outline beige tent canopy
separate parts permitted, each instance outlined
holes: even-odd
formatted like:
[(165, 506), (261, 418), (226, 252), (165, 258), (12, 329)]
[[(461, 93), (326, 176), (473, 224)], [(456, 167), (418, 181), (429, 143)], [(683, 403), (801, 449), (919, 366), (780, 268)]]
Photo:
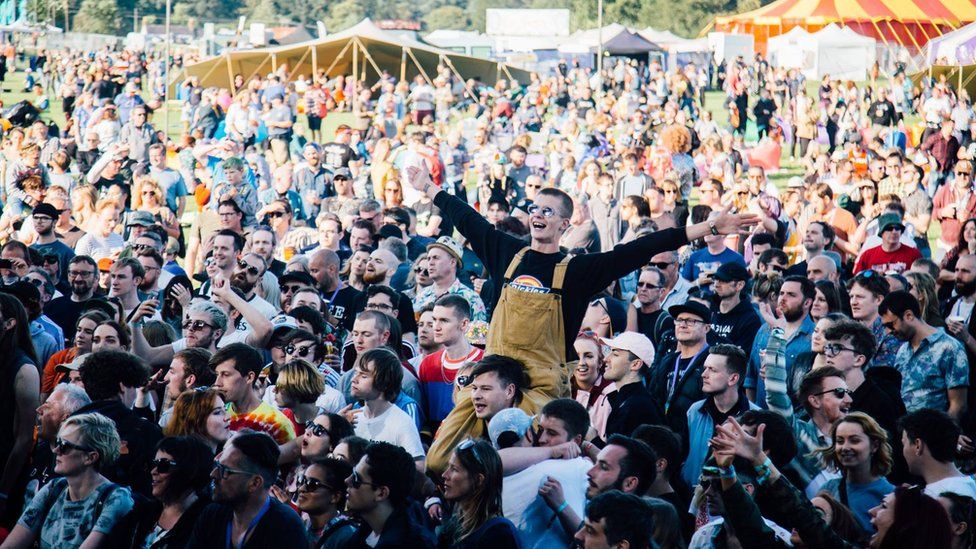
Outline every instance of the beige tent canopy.
[(258, 49), (229, 51), (221, 55), (186, 67), (170, 85), (177, 85), (188, 76), (196, 76), (204, 87), (232, 88), (234, 74), (241, 74), (247, 80), (256, 75), (270, 73), (284, 66), (290, 81), (300, 75), (307, 77), (323, 69), (329, 77), (356, 73), (367, 82), (375, 81), (383, 70), (402, 79), (413, 78), (419, 74), (428, 82), (437, 76), (437, 65), (442, 63), (456, 75), (465, 80), (471, 77), (490, 84), (500, 79), (516, 80), (528, 84), (530, 73), (496, 61), (463, 55), (431, 46), (381, 29), (367, 18), (352, 27), (320, 39), (291, 45)]

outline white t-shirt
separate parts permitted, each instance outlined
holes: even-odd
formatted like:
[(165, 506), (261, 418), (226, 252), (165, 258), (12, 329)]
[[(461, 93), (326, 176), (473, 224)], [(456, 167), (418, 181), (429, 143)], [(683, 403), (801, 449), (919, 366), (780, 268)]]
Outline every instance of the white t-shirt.
[[(269, 320), (278, 314), (279, 312), (276, 308), (263, 298), (255, 294), (248, 303)], [(239, 324), (239, 330), (246, 333), (250, 331), (250, 327), (246, 321), (242, 318)]]
[(386, 411), (376, 417), (368, 418), (363, 414), (359, 416), (354, 431), (356, 435), (371, 441), (383, 441), (402, 447), (416, 459), (424, 458), (425, 454), (418, 431), (413, 419), (405, 412), (395, 405), (390, 405)]
[(948, 492), (976, 499), (976, 481), (970, 476), (960, 476), (956, 477), (949, 477), (925, 486), (924, 493), (932, 497), (937, 498), (941, 493)]
[(569, 460), (547, 460), (504, 478), (502, 499), (503, 515), (511, 521), (520, 532), (524, 549), (558, 547), (568, 547), (572, 541), (565, 533), (558, 520), (553, 521), (555, 513), (537, 493), (547, 477), (551, 477), (561, 483), (564, 495), (569, 507), (579, 516), (583, 516), (586, 500), (587, 478), (586, 474), (593, 464), (586, 458), (580, 457)]

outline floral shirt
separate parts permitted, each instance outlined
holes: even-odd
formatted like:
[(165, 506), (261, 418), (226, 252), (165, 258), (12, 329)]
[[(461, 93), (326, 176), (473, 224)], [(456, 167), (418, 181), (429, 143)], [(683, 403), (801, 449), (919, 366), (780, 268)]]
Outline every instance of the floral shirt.
[(453, 294), (459, 295), (467, 300), (472, 310), (472, 321), (483, 321), (488, 322), (486, 308), (483, 301), (479, 295), (456, 279), (452, 285), (445, 294), (437, 295), (433, 285), (427, 287), (420, 291), (414, 301), (414, 310), (418, 311), (427, 305), (432, 304), (442, 295)]
[(949, 407), (948, 389), (969, 386), (969, 370), (965, 349), (959, 341), (946, 333), (944, 329), (938, 328), (933, 334), (925, 338), (917, 349), (912, 349), (910, 342), (905, 342), (898, 351), (895, 361), (895, 365), (902, 375), (902, 397), (908, 413), (925, 408), (947, 411)]

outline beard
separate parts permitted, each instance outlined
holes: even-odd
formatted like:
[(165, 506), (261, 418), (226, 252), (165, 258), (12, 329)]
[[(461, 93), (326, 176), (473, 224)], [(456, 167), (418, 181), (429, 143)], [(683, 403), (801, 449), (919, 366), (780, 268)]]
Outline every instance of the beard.
[(375, 271), (371, 272), (367, 270), (362, 274), (362, 280), (367, 284), (382, 284), (386, 279), (386, 272), (377, 272)]
[(976, 291), (976, 279), (968, 282), (961, 282), (957, 280), (955, 284), (955, 289), (957, 293), (962, 296), (967, 297), (973, 295)]
[(782, 312), (785, 320), (789, 323), (797, 322), (806, 315), (801, 307), (799, 308), (784, 310)]
[(244, 273), (237, 273), (232, 276), (230, 282), (231, 286), (240, 290), (246, 295), (250, 293), (255, 287), (256, 283), (249, 281)]

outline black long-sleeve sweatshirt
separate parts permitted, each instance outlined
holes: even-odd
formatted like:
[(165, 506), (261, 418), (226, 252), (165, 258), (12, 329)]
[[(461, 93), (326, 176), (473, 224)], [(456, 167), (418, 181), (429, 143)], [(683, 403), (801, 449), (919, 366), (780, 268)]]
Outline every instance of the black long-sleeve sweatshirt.
[[(565, 344), (567, 360), (574, 360), (576, 356), (572, 346), (591, 298), (615, 280), (645, 265), (653, 255), (675, 249), (688, 243), (685, 228), (672, 228), (647, 235), (619, 245), (607, 252), (574, 256), (569, 263), (562, 292), (562, 308), (566, 339)], [(469, 242), (495, 282), (490, 294), (481, 296), (492, 310), (500, 297), (505, 272), (517, 252), (528, 244), (524, 241), (498, 230), (476, 211), (459, 199), (444, 192), (439, 192), (433, 202)], [(550, 293), (554, 268), (567, 255), (563, 253), (539, 253), (530, 249), (508, 283), (515, 289), (535, 293)]]

